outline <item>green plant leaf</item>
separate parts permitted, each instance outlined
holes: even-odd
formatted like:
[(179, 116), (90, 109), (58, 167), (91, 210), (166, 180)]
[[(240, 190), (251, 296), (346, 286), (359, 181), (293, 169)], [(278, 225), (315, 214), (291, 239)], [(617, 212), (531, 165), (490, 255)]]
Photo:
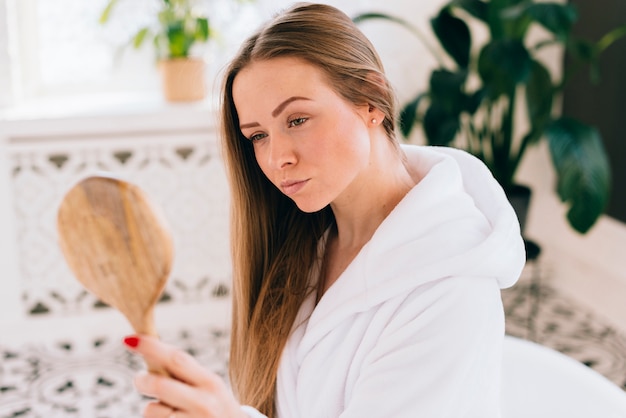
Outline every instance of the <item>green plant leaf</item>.
[(144, 41), (146, 37), (150, 32), (150, 29), (147, 27), (143, 27), (145, 28), (140, 29), (135, 35), (132, 40), (132, 44), (135, 49), (140, 48)]
[(158, 19), (160, 24), (165, 28), (166, 28), (171, 24), (179, 20), (176, 16), (176, 15), (172, 9), (167, 8), (162, 10), (158, 13)]
[(427, 95), (422, 93), (417, 96), (403, 107), (400, 113), (399, 120), (399, 124), (401, 131), (402, 135), (406, 138), (408, 138), (411, 132), (413, 127), (417, 121), (417, 109), (421, 100)]
[(525, 91), (528, 116), (533, 131), (538, 133), (528, 138), (531, 143), (540, 138), (540, 134), (550, 119), (552, 111), (554, 89), (553, 88), (550, 73), (542, 64), (535, 60), (532, 60), (531, 71), (529, 79)]
[(466, 69), (469, 63), (471, 43), (471, 35), (468, 26), (463, 20), (456, 17), (451, 14), (449, 8), (443, 8), (437, 16), (431, 20), (431, 25), (433, 30), (446, 52), (453, 58), (460, 68)]
[(530, 3), (526, 9), (526, 13), (531, 16), (533, 20), (537, 22), (549, 31), (555, 34), (558, 39), (565, 40), (568, 38), (572, 25), (578, 20), (578, 14), (574, 6), (569, 4), (547, 3)]
[(169, 24), (167, 31), (168, 46), (170, 58), (180, 58), (188, 56), (190, 47), (193, 42), (193, 38), (191, 38), (186, 34), (183, 21), (176, 21)]
[(573, 74), (577, 72), (583, 64), (589, 64), (590, 72), (590, 79), (593, 84), (599, 83), (600, 78), (599, 61), (600, 55), (600, 51), (597, 44), (587, 40), (581, 39), (569, 39), (566, 45), (567, 52), (570, 53), (574, 61), (573, 65), (565, 69), (562, 82), (558, 90), (562, 90)]
[(480, 88), (473, 93), (465, 96), (463, 107), (463, 110), (472, 115), (475, 113), (480, 106), (486, 96), (486, 91), (484, 88)]
[(384, 20), (388, 20), (399, 24), (403, 26), (412, 26), (402, 19), (383, 13), (370, 12), (372, 13), (362, 13), (352, 17), (352, 21), (356, 24), (358, 24), (368, 20), (380, 19)]
[(109, 19), (113, 9), (118, 1), (119, 0), (110, 0), (105, 7), (102, 12), (99, 18), (99, 23), (101, 24), (105, 24)]
[(498, 40), (503, 39), (505, 34), (504, 27), (505, 22), (502, 18), (501, 14), (503, 9), (512, 5), (509, 0), (489, 0), (487, 10), (487, 24), (489, 28), (489, 32), (492, 40)]
[(615, 28), (609, 32), (602, 36), (602, 37), (597, 43), (597, 47), (600, 52), (602, 52), (612, 44), (616, 41), (626, 36), (626, 23), (622, 25)]
[(597, 57), (596, 45), (594, 43), (587, 40), (579, 39), (571, 39), (566, 45), (567, 51), (577, 60), (587, 62), (591, 61)]
[(197, 41), (204, 42), (208, 40), (210, 33), (209, 22), (207, 18), (196, 18), (196, 25), (195, 38)]
[(610, 170), (608, 161), (599, 132), (593, 127), (571, 118), (561, 118), (552, 122), (546, 127), (545, 134), (548, 141), (553, 163), (557, 172), (557, 191), (562, 201), (567, 202), (570, 206), (567, 215), (570, 225), (579, 232), (584, 233), (588, 231), (605, 209), (610, 194)]
[(432, 71), (429, 83), (431, 101), (436, 102), (448, 113), (457, 115), (463, 110), (465, 98), (463, 94), (462, 89), (466, 79), (467, 73), (464, 71), (453, 72), (445, 69), (438, 69)]
[(458, 115), (452, 115), (436, 103), (431, 103), (424, 116), (423, 128), (429, 145), (449, 145), (454, 139), (460, 127), (460, 123)]
[(506, 35), (507, 38), (512, 39), (523, 40), (526, 36), (527, 31), (533, 21), (533, 19), (527, 11), (528, 7), (531, 3), (527, 2), (518, 3), (510, 6), (505, 1), (504, 7), (500, 12), (498, 18), (494, 19), (500, 22), (503, 31)]
[(383, 13), (364, 13), (356, 15), (351, 20), (356, 24), (358, 24), (370, 20), (378, 20), (376, 19), (384, 20), (398, 24), (412, 33), (430, 52), (438, 61), (440, 65), (443, 65), (443, 61), (438, 52), (433, 47), (426, 36), (417, 28), (405, 20), (394, 16)]
[(521, 41), (515, 40), (495, 40), (485, 45), (479, 54), (478, 65), (478, 72), (488, 92), (488, 96), (494, 99), (514, 89), (517, 84), (525, 82), (529, 77), (531, 69), (531, 59), (530, 55)]
[(488, 22), (488, 5), (486, 2), (479, 0), (454, 0), (449, 3), (450, 6), (455, 6), (461, 8), (474, 17), (486, 23)]
[[(563, 42), (568, 38), (572, 26), (578, 18), (578, 15), (575, 7), (569, 4), (562, 4), (550, 2), (543, 2), (539, 3), (529, 2), (523, 2), (514, 6), (505, 8), (501, 13), (501, 18), (506, 21), (512, 22), (516, 22), (514, 26), (509, 27), (509, 34), (515, 38), (520, 39), (524, 36), (529, 24), (534, 21), (556, 35), (557, 38)], [(513, 32), (510, 28), (514, 28)]]
[(413, 33), (417, 35), (418, 38), (422, 39), (424, 38), (420, 31), (417, 28), (407, 21), (401, 18), (391, 15), (385, 13), (371, 12), (369, 13), (365, 13), (359, 14), (353, 17), (352, 20), (355, 24), (359, 24), (366, 21), (373, 20), (384, 20), (392, 22), (398, 24)]

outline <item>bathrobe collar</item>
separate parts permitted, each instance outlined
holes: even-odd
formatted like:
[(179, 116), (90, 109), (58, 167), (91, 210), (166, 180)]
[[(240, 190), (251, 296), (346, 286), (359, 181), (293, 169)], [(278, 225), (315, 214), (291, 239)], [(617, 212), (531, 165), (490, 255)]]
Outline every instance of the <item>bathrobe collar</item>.
[(384, 220), (369, 241), (316, 305), (314, 293), (302, 305), (294, 326), (307, 322), (306, 333), (297, 350), (305, 354), (317, 340), (349, 315), (370, 309), (374, 306), (428, 282), (451, 276), (471, 276), (492, 277), (497, 280), (501, 288), (511, 287), (518, 278), (525, 261), (518, 220), (503, 191), (484, 164), (469, 154), (452, 148), (402, 145), (410, 166), (421, 174), (422, 178)]

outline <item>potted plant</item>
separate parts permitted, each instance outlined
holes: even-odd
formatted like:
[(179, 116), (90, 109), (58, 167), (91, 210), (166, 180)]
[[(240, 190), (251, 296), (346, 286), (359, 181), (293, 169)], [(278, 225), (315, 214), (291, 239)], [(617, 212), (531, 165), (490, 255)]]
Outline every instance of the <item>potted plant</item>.
[[(486, 163), (515, 206), (516, 192), (520, 190), (529, 198), (530, 190), (516, 183), (515, 174), (528, 146), (547, 140), (557, 178), (557, 193), (569, 206), (567, 217), (571, 226), (580, 233), (588, 231), (605, 209), (610, 194), (610, 170), (598, 129), (577, 120), (556, 115), (553, 106), (572, 73), (567, 71), (558, 79), (554, 79), (537, 53), (548, 46), (560, 46), (577, 62), (575, 70), (585, 63), (590, 65), (592, 79), (598, 79), (598, 57), (613, 42), (626, 34), (626, 25), (612, 30), (595, 43), (573, 37), (570, 30), (577, 18), (576, 11), (572, 5), (524, 0), (453, 0), (443, 6), (430, 23), (435, 36), (452, 63), (448, 65), (443, 56), (437, 56), (439, 66), (431, 72), (428, 91), (419, 94), (402, 108), (400, 119), (402, 133), (407, 138), (416, 123), (420, 122), (428, 143), (432, 145), (450, 145), (465, 149)], [(355, 17), (355, 23), (373, 19), (383, 19), (403, 25), (424, 42), (428, 38), (402, 18), (380, 13), (366, 13)], [(479, 47), (472, 45), (472, 25), (485, 25), (489, 35), (487, 41)], [(515, 116), (519, 106), (525, 109), (528, 129), (522, 133)], [(529, 36), (529, 30), (535, 23), (544, 28), (543, 37), (537, 40)], [(523, 207), (518, 213), (521, 224), (524, 220), (525, 212)], [(432, 52), (437, 50), (427, 45)]]
[[(132, 38), (131, 43), (134, 48), (139, 48), (151, 39), (155, 48), (158, 65), (161, 74), (163, 92), (166, 100), (176, 102), (202, 100), (206, 95), (204, 61), (200, 58), (192, 56), (192, 49), (195, 45), (207, 42), (212, 34), (208, 18), (197, 13), (194, 9), (194, 0), (159, 0), (159, 5), (153, 24), (139, 28)], [(114, 13), (115, 7), (119, 0), (109, 0), (100, 17), (100, 23), (105, 24)]]

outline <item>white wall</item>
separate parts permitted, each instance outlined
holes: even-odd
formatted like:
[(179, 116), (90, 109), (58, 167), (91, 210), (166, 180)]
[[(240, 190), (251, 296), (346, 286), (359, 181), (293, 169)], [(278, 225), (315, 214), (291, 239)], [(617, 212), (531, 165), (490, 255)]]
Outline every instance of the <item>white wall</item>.
[(0, 0), (0, 107), (9, 105), (12, 101), (12, 97), (13, 93), (11, 67), (9, 61), (10, 48), (9, 44), (8, 25), (4, 23), (9, 21), (8, 16), (8, 6), (6, 0)]

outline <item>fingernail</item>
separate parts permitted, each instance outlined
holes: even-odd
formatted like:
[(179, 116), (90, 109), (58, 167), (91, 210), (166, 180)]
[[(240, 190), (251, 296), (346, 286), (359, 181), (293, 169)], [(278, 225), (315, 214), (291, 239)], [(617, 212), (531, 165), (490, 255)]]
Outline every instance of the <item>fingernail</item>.
[(138, 337), (134, 336), (130, 336), (125, 338), (124, 339), (124, 344), (131, 348), (136, 348), (139, 344), (140, 340)]

